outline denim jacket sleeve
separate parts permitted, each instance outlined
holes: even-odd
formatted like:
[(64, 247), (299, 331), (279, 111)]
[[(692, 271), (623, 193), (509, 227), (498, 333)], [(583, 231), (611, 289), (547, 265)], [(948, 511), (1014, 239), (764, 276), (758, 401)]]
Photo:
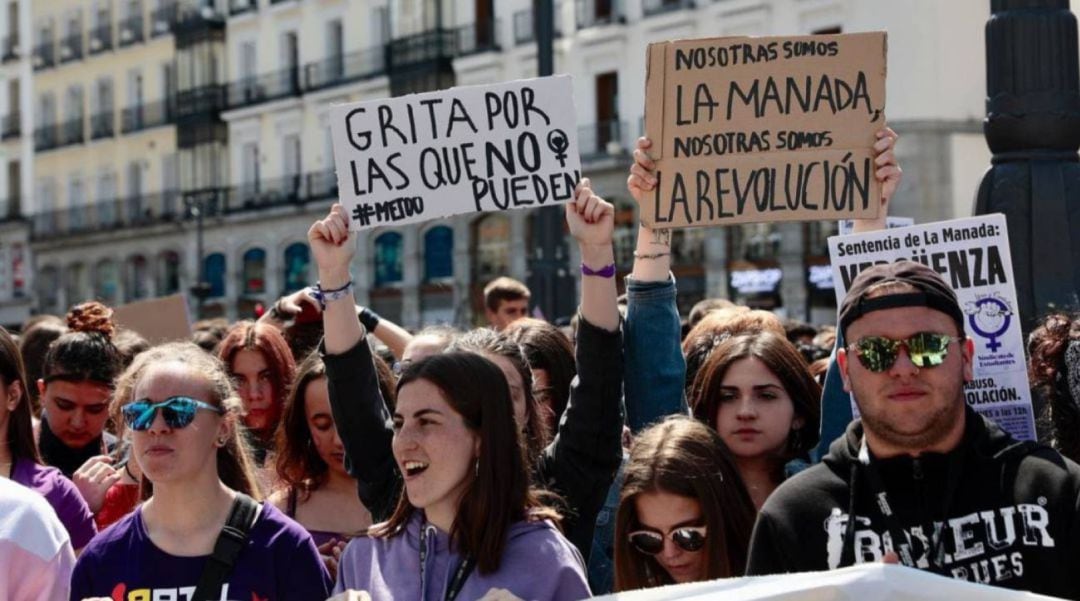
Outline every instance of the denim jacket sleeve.
[(336, 428), (345, 449), (345, 467), (349, 474), (357, 479), (358, 493), (361, 501), (370, 512), (375, 523), (387, 519), (395, 507), (402, 482), (391, 448), (393, 435), (392, 420), (379, 388), (377, 374), (366, 338), (361, 338), (355, 346), (344, 353), (333, 355), (327, 354), (323, 345), (319, 349), (326, 367), (329, 397)]
[(672, 275), (664, 282), (643, 282), (626, 277), (628, 301), (624, 341), (625, 368), (624, 387), (628, 427), (635, 433), (671, 414), (689, 414), (688, 405), (684, 393), (686, 365), (680, 344), (681, 325), (676, 302), (676, 285)]

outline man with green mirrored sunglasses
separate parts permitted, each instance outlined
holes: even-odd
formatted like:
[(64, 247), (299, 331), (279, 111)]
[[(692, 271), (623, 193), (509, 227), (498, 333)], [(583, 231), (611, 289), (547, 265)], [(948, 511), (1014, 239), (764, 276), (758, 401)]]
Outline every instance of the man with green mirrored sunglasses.
[(846, 346), (836, 353), (845, 390), (851, 393), (861, 414), (831, 446), (823, 461), (784, 483), (765, 503), (753, 533), (747, 572), (754, 575), (831, 569), (869, 562), (899, 563), (959, 579), (1080, 600), (1080, 571), (1071, 568), (1080, 551), (1080, 468), (1048, 447), (1017, 441), (995, 424), (966, 406), (963, 386), (972, 376), (973, 343), (964, 333), (964, 317), (953, 291), (938, 273), (918, 263), (902, 261), (870, 267), (855, 278), (840, 308), (840, 330)]

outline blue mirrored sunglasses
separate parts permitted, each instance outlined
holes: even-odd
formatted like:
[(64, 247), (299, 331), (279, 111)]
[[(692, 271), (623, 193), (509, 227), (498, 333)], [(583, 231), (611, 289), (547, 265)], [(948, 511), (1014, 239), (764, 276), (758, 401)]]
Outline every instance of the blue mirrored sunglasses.
[(186, 427), (194, 420), (196, 413), (199, 409), (211, 411), (220, 415), (226, 412), (221, 408), (186, 396), (175, 396), (158, 403), (154, 403), (148, 399), (143, 399), (132, 402), (124, 406), (121, 410), (122, 415), (127, 427), (135, 431), (144, 431), (149, 429), (155, 418), (156, 411), (160, 409), (166, 424), (169, 428), (177, 429)]

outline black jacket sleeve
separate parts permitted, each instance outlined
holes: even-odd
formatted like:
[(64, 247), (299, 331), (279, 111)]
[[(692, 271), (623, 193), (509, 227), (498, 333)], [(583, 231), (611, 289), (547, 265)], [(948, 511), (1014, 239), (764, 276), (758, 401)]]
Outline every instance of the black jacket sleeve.
[(571, 386), (570, 397), (553, 440), (544, 451), (538, 467), (541, 483), (564, 498), (568, 514), (563, 525), (567, 537), (585, 557), (589, 557), (596, 518), (622, 459), (621, 435), (624, 422), (622, 395), (623, 359), (621, 326), (616, 332), (608, 332), (590, 324), (582, 318), (579, 323), (575, 353), (577, 374)]
[(361, 339), (355, 346), (342, 354), (330, 355), (325, 353), (325, 348), (320, 345), (320, 352), (326, 366), (329, 397), (336, 428), (344, 446), (346, 470), (358, 481), (358, 493), (361, 501), (370, 512), (375, 523), (383, 521), (393, 513), (402, 485), (402, 479), (392, 453), (393, 426), (391, 417), (381, 394), (370, 348), (365, 337)]
[[(758, 516), (751, 537), (746, 572), (746, 576), (781, 574), (795, 571), (794, 566), (784, 554), (785, 544), (779, 540), (772, 517), (763, 511)], [(790, 540), (786, 544), (794, 545), (798, 541)]]

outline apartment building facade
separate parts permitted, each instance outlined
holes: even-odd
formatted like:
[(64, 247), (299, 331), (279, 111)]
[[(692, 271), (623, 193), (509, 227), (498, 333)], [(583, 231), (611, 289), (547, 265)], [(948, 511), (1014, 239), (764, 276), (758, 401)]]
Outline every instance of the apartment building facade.
[[(20, 217), (0, 223), (0, 257), (11, 269), (13, 242), (5, 242), (5, 226), (22, 232), (21, 292), (26, 311), (57, 312), (90, 296), (116, 303), (184, 291), (202, 316), (244, 317), (315, 277), (305, 242), (307, 228), (337, 196), (327, 109), (335, 103), (536, 76), (538, 57), (531, 0), (61, 0), (40, 4), (19, 0), (20, 42), (30, 50), (14, 64), (28, 84), (18, 89), (22, 122), (33, 118), (29, 133), (1, 146), (9, 166), (19, 156)], [(555, 72), (573, 74), (583, 168), (599, 191), (618, 205), (616, 247), (620, 274), (630, 270), (637, 210), (624, 188), (630, 150), (642, 130), (645, 46), (656, 40), (723, 35), (768, 35), (888, 29), (890, 37), (888, 116), (903, 138), (898, 151), (906, 176), (891, 212), (927, 221), (966, 215), (989, 154), (981, 137), (984, 79), (982, 34), (989, 7), (976, 3), (825, 0), (556, 0)], [(360, 234), (353, 272), (360, 301), (410, 327), (445, 321), (466, 325), (480, 316), (479, 289), (502, 273), (525, 280), (538, 259), (536, 213), (518, 210), (507, 214), (470, 216)], [(683, 309), (705, 296), (724, 296), (818, 322), (832, 321), (836, 306), (822, 274), (832, 222), (684, 230), (675, 234), (672, 259)], [(577, 268), (572, 244), (556, 249), (572, 274)]]

